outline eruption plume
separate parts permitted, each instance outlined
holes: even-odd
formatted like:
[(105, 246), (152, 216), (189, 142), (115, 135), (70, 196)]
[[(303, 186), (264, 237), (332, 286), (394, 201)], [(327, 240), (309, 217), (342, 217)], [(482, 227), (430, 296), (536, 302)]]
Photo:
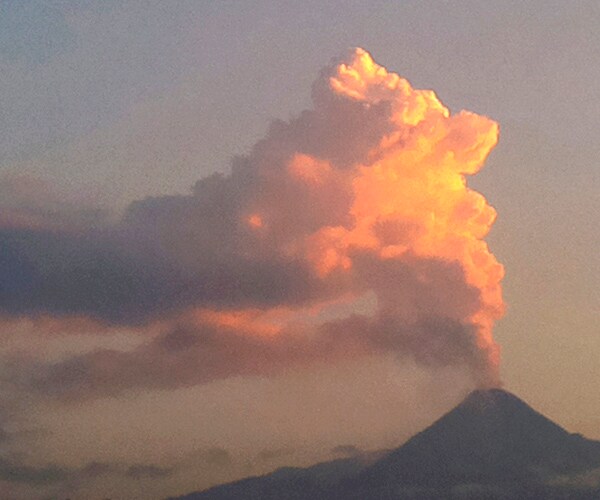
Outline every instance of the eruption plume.
[[(365, 50), (355, 49), (323, 70), (312, 89), (314, 107), (288, 122), (276, 121), (249, 155), (235, 160), (230, 176), (213, 175), (198, 182), (190, 196), (152, 198), (133, 203), (119, 224), (102, 234), (65, 232), (62, 240), (53, 233), (42, 257), (21, 250), (46, 237), (40, 230), (5, 230), (0, 240), (27, 276), (0, 293), (0, 307), (13, 314), (87, 315), (111, 324), (164, 325), (162, 334), (131, 352), (98, 351), (48, 367), (41, 385), (71, 381), (74, 369), (84, 379), (81, 386), (121, 385), (156, 386), (192, 384), (237, 374), (264, 373), (292, 364), (363, 354), (395, 352), (427, 365), (461, 364), (468, 367), (480, 386), (498, 385), (499, 349), (492, 336), (493, 324), (504, 312), (500, 281), (504, 271), (484, 241), (497, 214), (482, 195), (467, 187), (466, 176), (476, 174), (498, 140), (498, 125), (489, 118), (465, 111), (452, 115), (431, 90), (415, 90), (408, 81), (378, 65)], [(45, 272), (32, 274), (24, 263), (34, 263)], [(90, 274), (84, 272), (91, 262), (99, 262)], [(60, 261), (67, 256), (80, 267)]]

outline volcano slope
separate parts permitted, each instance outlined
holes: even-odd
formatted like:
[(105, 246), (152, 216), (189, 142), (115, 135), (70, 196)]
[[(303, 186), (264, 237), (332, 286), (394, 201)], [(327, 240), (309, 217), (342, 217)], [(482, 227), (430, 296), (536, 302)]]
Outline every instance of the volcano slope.
[(323, 463), (307, 468), (282, 468), (266, 476), (251, 478), (180, 497), (186, 500), (324, 499), (331, 500), (354, 499), (483, 499), (536, 499), (541, 498), (600, 499), (600, 442), (587, 439), (578, 434), (571, 434), (529, 406), (513, 394), (500, 389), (475, 390), (460, 404), (429, 427), (395, 450)]

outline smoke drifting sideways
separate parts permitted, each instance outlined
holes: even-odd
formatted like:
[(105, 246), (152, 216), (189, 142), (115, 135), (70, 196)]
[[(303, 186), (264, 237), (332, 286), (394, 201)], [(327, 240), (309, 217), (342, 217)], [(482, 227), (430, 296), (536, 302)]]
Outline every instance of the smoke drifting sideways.
[(286, 122), (276, 120), (248, 155), (234, 159), (230, 175), (215, 174), (199, 181), (190, 195), (149, 198), (132, 203), (120, 221), (104, 226), (29, 225), (3, 219), (0, 234), (0, 312), (4, 317), (87, 318), (105, 326), (152, 332), (144, 344), (130, 351), (96, 350), (55, 363), (41, 362), (18, 378), (31, 389), (62, 398), (117, 395), (127, 390), (186, 386), (237, 375), (272, 374), (291, 367), (363, 355), (396, 353), (430, 366), (465, 365), (478, 386), (498, 385), (499, 349), (492, 336), (493, 324), (504, 312), (501, 287), (503, 270), (484, 240), (497, 215), (482, 195), (468, 188), (465, 177), (477, 172), (498, 140), (498, 125), (491, 119), (466, 111), (451, 115), (432, 90), (414, 90), (408, 81), (378, 65), (366, 51), (357, 47), (322, 70), (312, 89), (313, 108)]

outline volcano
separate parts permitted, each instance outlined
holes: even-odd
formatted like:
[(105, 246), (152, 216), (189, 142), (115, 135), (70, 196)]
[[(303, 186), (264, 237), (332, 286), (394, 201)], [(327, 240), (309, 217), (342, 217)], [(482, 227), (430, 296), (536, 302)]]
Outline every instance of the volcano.
[(532, 408), (513, 394), (500, 389), (475, 390), (460, 404), (429, 427), (395, 450), (319, 464), (305, 469), (285, 468), (268, 475), (244, 480), (181, 497), (188, 500), (261, 499), (356, 499), (503, 498), (570, 498), (585, 499), (600, 498), (600, 443), (568, 432)]

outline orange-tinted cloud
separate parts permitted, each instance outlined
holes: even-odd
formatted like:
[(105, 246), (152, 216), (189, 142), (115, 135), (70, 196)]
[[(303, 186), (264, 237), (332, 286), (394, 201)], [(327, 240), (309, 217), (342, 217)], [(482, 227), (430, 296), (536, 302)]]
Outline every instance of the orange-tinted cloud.
[[(414, 89), (406, 80), (378, 65), (363, 49), (354, 49), (322, 71), (313, 88), (314, 108), (287, 122), (276, 121), (248, 155), (236, 160), (229, 176), (214, 175), (197, 182), (192, 195), (151, 198), (133, 203), (119, 223), (109, 229), (50, 234), (35, 228), (0, 231), (0, 243), (9, 257), (0, 266), (0, 306), (5, 314), (86, 315), (108, 323), (139, 325), (160, 322), (170, 325), (163, 334), (133, 352), (99, 351), (45, 369), (48, 383), (38, 379), (36, 385), (47, 388), (71, 385), (74, 370), (83, 373), (81, 386), (110, 395), (111, 384), (151, 387), (187, 384), (238, 374), (271, 372), (274, 368), (331, 357), (393, 351), (427, 364), (463, 363), (471, 368), (480, 385), (498, 383), (498, 348), (492, 337), (492, 326), (504, 311), (500, 283), (504, 270), (483, 241), (497, 215), (482, 195), (468, 188), (465, 176), (477, 173), (498, 139), (498, 125), (488, 118), (465, 111), (452, 115), (432, 91)], [(308, 310), (318, 311), (339, 298), (368, 294), (376, 298), (369, 311), (309, 323), (301, 320)], [(181, 317), (194, 316), (181, 327)]]

